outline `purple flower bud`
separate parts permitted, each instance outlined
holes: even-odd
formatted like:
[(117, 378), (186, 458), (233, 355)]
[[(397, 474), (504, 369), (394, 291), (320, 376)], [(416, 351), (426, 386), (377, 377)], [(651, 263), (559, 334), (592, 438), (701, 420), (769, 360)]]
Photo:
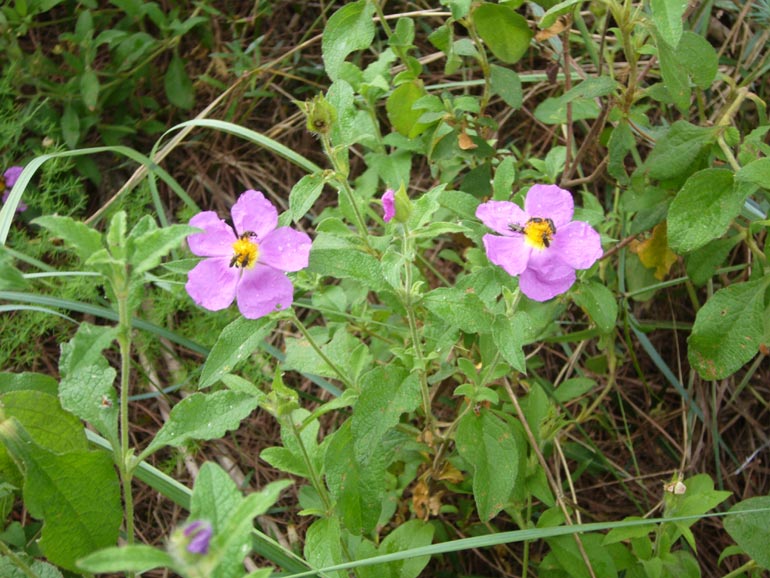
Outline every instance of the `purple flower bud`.
[(389, 189), (382, 195), (382, 200), (384, 212), (383, 218), (386, 223), (390, 221), (395, 215), (395, 192), (393, 189)]
[[(2, 192), (2, 201), (4, 204), (7, 200), (13, 187), (18, 179), (24, 168), (20, 166), (10, 166), (0, 178), (0, 192)], [(17, 206), (16, 212), (22, 212), (27, 209), (27, 205), (20, 201)]]
[(211, 524), (207, 521), (197, 520), (191, 523), (185, 528), (183, 533), (185, 537), (191, 538), (186, 548), (189, 553), (204, 555), (208, 553), (210, 540), (213, 532)]

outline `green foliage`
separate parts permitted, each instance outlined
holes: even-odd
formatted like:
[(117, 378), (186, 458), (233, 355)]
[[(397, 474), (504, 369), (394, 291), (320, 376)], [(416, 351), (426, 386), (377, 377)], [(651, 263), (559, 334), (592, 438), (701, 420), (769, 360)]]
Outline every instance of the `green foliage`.
[[(0, 136), (21, 142), (2, 151), (4, 166), (30, 165), (1, 214), (0, 297), (11, 344), (2, 346), (3, 365), (30, 335), (39, 316), (61, 347), (57, 376), (0, 373), (0, 510), (7, 518), (17, 496), (38, 525), (7, 525), (0, 566), (10, 574), (61, 575), (42, 556), (68, 572), (136, 572), (163, 567), (186, 578), (240, 578), (250, 551), (301, 575), (413, 578), (423, 574), (469, 572), (463, 560), (438, 554), (524, 540), (522, 576), (700, 576), (700, 549), (691, 526), (731, 496), (704, 473), (665, 484), (661, 501), (636, 442), (680, 394), (684, 445), (707, 424), (719, 473), (733, 456), (716, 417), (747, 389), (761, 399), (753, 379), (768, 345), (768, 124), (759, 15), (719, 6), (757, 46), (736, 57), (727, 41), (717, 49), (708, 5), (688, 13), (685, 0), (635, 2), (441, 2), (449, 12), (409, 12), (391, 20), (373, 0), (324, 5), (313, 34), (290, 48), (292, 73), (280, 58), (261, 67), (261, 51), (282, 44), (257, 30), (270, 10), (291, 10), (304, 25), (310, 8), (258, 3), (249, 18), (236, 18), (205, 2), (192, 8), (120, 0), (111, 8), (51, 1), (0, 7)], [(270, 191), (284, 209), (272, 254), (259, 221), (237, 241), (212, 216), (203, 257), (213, 263), (209, 291), (233, 298), (235, 280), (273, 275), (290, 248), (288, 225), (312, 232), (308, 267), (288, 265), (295, 309), (254, 319), (204, 311), (185, 295), (186, 276), (196, 265), (183, 241), (198, 230), (183, 224), (197, 203), (171, 176), (187, 173), (158, 166), (194, 128), (206, 135), (225, 133), (286, 160), (305, 174)], [(280, 439), (267, 439), (258, 459), (296, 479), (297, 491), (278, 513), (307, 516), (303, 558), (254, 529), (254, 519), (275, 504), (288, 481), (246, 493), (219, 465), (204, 463), (190, 491), (144, 461), (163, 448), (174, 463), (177, 450), (235, 434), (258, 407), (280, 427)], [(290, 94), (324, 167), (272, 137), (218, 118), (267, 93)], [(137, 543), (132, 483), (139, 476), (189, 508), (189, 518), (170, 533), (164, 549)], [(70, 175), (76, 170), (113, 192), (90, 155), (115, 151), (143, 165), (129, 184), (142, 186), (84, 223), (85, 187)], [(727, 511), (724, 527), (737, 543), (727, 554), (745, 554), (765, 568), (766, 498), (756, 496)], [(600, 519), (581, 502), (585, 487), (624, 490), (633, 506), (625, 521), (577, 524), (577, 515)], [(134, 404), (157, 394), (173, 407), (135, 448)], [(646, 332), (672, 327), (688, 334), (686, 361), (676, 360), (687, 387)], [(663, 426), (653, 460), (672, 469), (693, 455)], [(58, 14), (59, 49), (32, 53), (23, 37)], [(187, 115), (214, 86), (213, 106), (150, 145), (145, 141), (178, 114)], [(113, 144), (126, 140), (153, 151), (146, 156), (127, 146), (47, 153), (93, 141)], [(722, 380), (731, 397), (702, 398), (703, 380)], [(218, 48), (223, 22), (231, 20), (244, 36)], [(570, 191), (533, 201), (532, 186), (549, 184)], [(187, 207), (177, 214), (162, 201), (167, 185)], [(214, 207), (238, 193), (229, 187), (200, 203)], [(256, 262), (229, 260), (251, 242)], [(676, 391), (664, 391), (641, 350)], [(562, 288), (542, 302), (532, 285)], [(195, 58), (197, 45), (214, 59), (210, 68)], [(319, 62), (303, 63), (318, 38)], [(279, 96), (271, 96), (271, 114), (283, 111)], [(396, 190), (392, 217), (384, 189)], [(566, 194), (577, 206), (550, 206)], [(243, 290), (285, 292), (277, 284)], [(30, 205), (29, 213), (13, 212), (20, 198)], [(670, 307), (654, 307), (658, 295), (672, 300)], [(647, 519), (659, 500), (663, 518)], [(121, 523), (127, 545), (116, 548)], [(17, 365), (35, 363), (34, 351)]]

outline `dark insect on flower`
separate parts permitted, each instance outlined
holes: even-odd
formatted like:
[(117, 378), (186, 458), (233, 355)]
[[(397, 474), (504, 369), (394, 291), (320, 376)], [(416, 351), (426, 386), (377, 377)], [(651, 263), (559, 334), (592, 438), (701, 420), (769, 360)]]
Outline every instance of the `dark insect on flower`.
[(235, 267), (246, 268), (256, 260), (257, 251), (256, 246), (250, 239), (257, 236), (255, 232), (251, 231), (245, 231), (238, 238), (238, 240), (234, 245), (235, 252), (229, 264), (229, 267)]
[(556, 233), (556, 228), (552, 219), (548, 218), (532, 217), (526, 221), (524, 226), (513, 223), (509, 224), (508, 228), (513, 232), (527, 235), (532, 240), (538, 240), (546, 248), (550, 247), (553, 237)]

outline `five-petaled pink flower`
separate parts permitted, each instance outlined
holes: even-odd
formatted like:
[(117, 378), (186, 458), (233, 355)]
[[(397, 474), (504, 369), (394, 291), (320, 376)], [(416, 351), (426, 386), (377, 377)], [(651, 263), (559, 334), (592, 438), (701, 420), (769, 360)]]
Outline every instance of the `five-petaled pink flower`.
[(575, 269), (588, 269), (603, 255), (600, 236), (588, 223), (572, 220), (574, 206), (571, 192), (554, 185), (534, 185), (528, 190), (523, 209), (511, 202), (491, 201), (482, 204), (477, 208), (476, 217), (499, 235), (485, 234), (483, 240), (489, 260), (514, 276), (519, 276), (519, 286), (526, 296), (537, 301), (545, 301), (567, 291), (576, 280)]
[(206, 257), (189, 272), (186, 290), (196, 303), (207, 309), (216, 311), (226, 308), (236, 299), (240, 312), (247, 318), (256, 319), (275, 311), (288, 308), (293, 301), (293, 284), (284, 273), (304, 269), (308, 264), (311, 241), (308, 235), (288, 227), (278, 227), (278, 212), (260, 191), (246, 190), (230, 210), (234, 229), (212, 211), (201, 212), (190, 219), (190, 225), (199, 228), (204, 232), (190, 235), (186, 241), (194, 255)]
[(386, 223), (392, 220), (395, 215), (395, 192), (393, 189), (389, 189), (382, 195), (382, 202), (383, 206), (384, 214), (383, 218)]
[[(13, 187), (24, 168), (20, 166), (10, 166), (0, 178), (0, 192), (2, 192), (2, 199), (3, 205), (7, 200)], [(16, 211), (21, 212), (25, 211), (28, 207), (25, 203), (20, 201), (17, 206)]]

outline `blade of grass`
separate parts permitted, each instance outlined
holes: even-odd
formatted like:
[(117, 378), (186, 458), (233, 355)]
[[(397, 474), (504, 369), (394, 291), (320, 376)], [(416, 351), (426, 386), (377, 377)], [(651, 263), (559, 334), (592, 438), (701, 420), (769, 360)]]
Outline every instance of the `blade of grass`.
[(300, 154), (280, 143), (255, 131), (230, 122), (212, 119), (194, 119), (179, 124), (166, 131), (153, 148), (152, 157), (156, 156), (155, 150), (166, 135), (182, 129), (191, 127), (210, 128), (240, 137), (272, 152), (288, 160), (309, 173), (321, 172), (322, 168)]
[(510, 543), (539, 540), (577, 533), (602, 531), (617, 528), (634, 527), (662, 523), (690, 522), (706, 518), (720, 517), (738, 514), (759, 513), (770, 513), (770, 508), (760, 508), (738, 512), (719, 512), (707, 514), (636, 520), (627, 520), (612, 522), (601, 522), (567, 526), (527, 529), (459, 539), (370, 558), (290, 575), (284, 578), (300, 578), (314, 575), (318, 572), (330, 572), (403, 560), (412, 558), (480, 548)]
[[(158, 175), (176, 194), (189, 199), (186, 193), (174, 179), (164, 169), (153, 163), (151, 159), (135, 150), (125, 146), (102, 146), (47, 154), (37, 157), (28, 163), (18, 178), (7, 200), (0, 210), (0, 245), (5, 245), (15, 212), (22, 195), (38, 168), (47, 161), (56, 158), (79, 156), (103, 153), (111, 153), (124, 156), (138, 163), (147, 167), (149, 171)], [(197, 207), (190, 198), (193, 208)]]

